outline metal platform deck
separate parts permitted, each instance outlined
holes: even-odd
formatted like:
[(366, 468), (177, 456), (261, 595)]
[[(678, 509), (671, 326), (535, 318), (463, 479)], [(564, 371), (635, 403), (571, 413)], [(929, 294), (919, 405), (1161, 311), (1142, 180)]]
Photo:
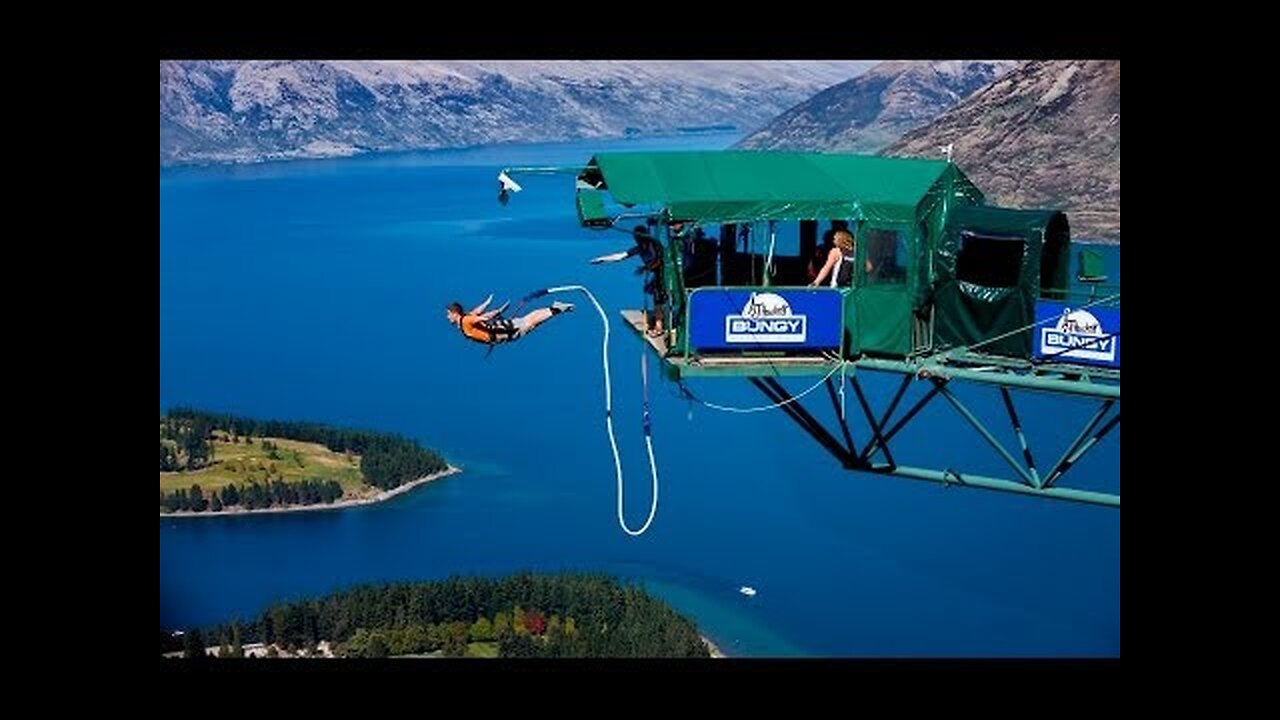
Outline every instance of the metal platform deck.
[(761, 353), (757, 355), (744, 355), (722, 356), (709, 355), (687, 358), (677, 355), (668, 356), (669, 351), (665, 337), (652, 338), (646, 334), (646, 325), (643, 312), (638, 310), (621, 310), (623, 320), (636, 332), (682, 377), (716, 376), (739, 377), (811, 376), (820, 378), (830, 373), (839, 365), (839, 361), (819, 356), (791, 356), (780, 353)]

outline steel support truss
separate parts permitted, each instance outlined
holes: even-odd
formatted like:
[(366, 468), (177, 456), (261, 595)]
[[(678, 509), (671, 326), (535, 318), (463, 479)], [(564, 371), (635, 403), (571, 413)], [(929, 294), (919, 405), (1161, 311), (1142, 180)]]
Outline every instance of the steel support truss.
[[(1100, 404), (1061, 456), (1043, 472), (1038, 466), (1023, 430), (1009, 387), (1020, 387), (1016, 382), (1007, 385), (988, 375), (981, 380), (996, 384), (1020, 450), (1017, 454), (1007, 449), (970, 409), (951, 391), (949, 384), (957, 377), (905, 374), (891, 401), (878, 416), (874, 413), (855, 372), (847, 381), (852, 386), (860, 413), (866, 424), (866, 443), (858, 446), (848, 422), (851, 408), (836, 388), (837, 382), (828, 377), (825, 382), (838, 425), (839, 438), (792, 396), (776, 377), (749, 377), (750, 381), (794, 422), (847, 469), (871, 473), (930, 481), (946, 485), (978, 488), (1120, 508), (1120, 495), (1062, 486), (1061, 481), (1078, 462), (1119, 424), (1118, 385), (1114, 397), (1095, 397)], [(892, 441), (918, 414), (925, 406), (939, 397), (946, 401), (1011, 469), (1011, 477), (1000, 478), (959, 471), (949, 467), (941, 470), (899, 465), (893, 456)], [(913, 382), (928, 384), (928, 389), (909, 408), (895, 415)]]

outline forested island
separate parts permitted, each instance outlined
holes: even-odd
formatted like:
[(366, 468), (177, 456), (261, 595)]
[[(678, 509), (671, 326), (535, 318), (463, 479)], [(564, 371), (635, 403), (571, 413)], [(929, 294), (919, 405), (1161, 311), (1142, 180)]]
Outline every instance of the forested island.
[(714, 654), (693, 623), (638, 586), (621, 584), (607, 575), (574, 573), (550, 575), (522, 573), (503, 578), (455, 577), (441, 581), (367, 585), (308, 600), (276, 604), (254, 618), (182, 631), (160, 629), (161, 656), (199, 659), (263, 657), (421, 658), (430, 657), (572, 658), (624, 657), (705, 658)]
[(434, 451), (420, 446), (416, 441), (393, 434), (340, 428), (316, 423), (256, 419), (176, 407), (160, 418), (160, 513), (167, 515), (196, 515), (291, 511), (342, 507), (380, 501), (437, 478), (459, 472)]

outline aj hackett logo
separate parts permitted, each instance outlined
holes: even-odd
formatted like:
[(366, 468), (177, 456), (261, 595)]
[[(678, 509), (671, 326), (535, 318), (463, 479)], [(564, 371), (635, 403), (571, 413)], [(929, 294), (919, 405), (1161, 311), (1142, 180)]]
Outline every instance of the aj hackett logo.
[(1067, 310), (1059, 318), (1056, 326), (1043, 328), (1041, 338), (1042, 352), (1047, 355), (1060, 355), (1065, 358), (1075, 358), (1111, 362), (1115, 361), (1117, 337), (1108, 335), (1094, 315), (1084, 310)]
[(789, 304), (783, 297), (772, 293), (752, 293), (740, 314), (726, 316), (725, 321), (725, 343), (805, 343), (807, 335), (807, 318), (803, 315), (793, 315)]

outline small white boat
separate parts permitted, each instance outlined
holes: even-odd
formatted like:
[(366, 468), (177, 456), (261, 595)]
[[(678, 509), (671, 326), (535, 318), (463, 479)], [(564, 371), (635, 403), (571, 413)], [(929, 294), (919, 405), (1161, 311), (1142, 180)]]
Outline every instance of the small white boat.
[(754, 596), (758, 593), (755, 589), (749, 586), (742, 586), (739, 590), (740, 593), (749, 597)]

